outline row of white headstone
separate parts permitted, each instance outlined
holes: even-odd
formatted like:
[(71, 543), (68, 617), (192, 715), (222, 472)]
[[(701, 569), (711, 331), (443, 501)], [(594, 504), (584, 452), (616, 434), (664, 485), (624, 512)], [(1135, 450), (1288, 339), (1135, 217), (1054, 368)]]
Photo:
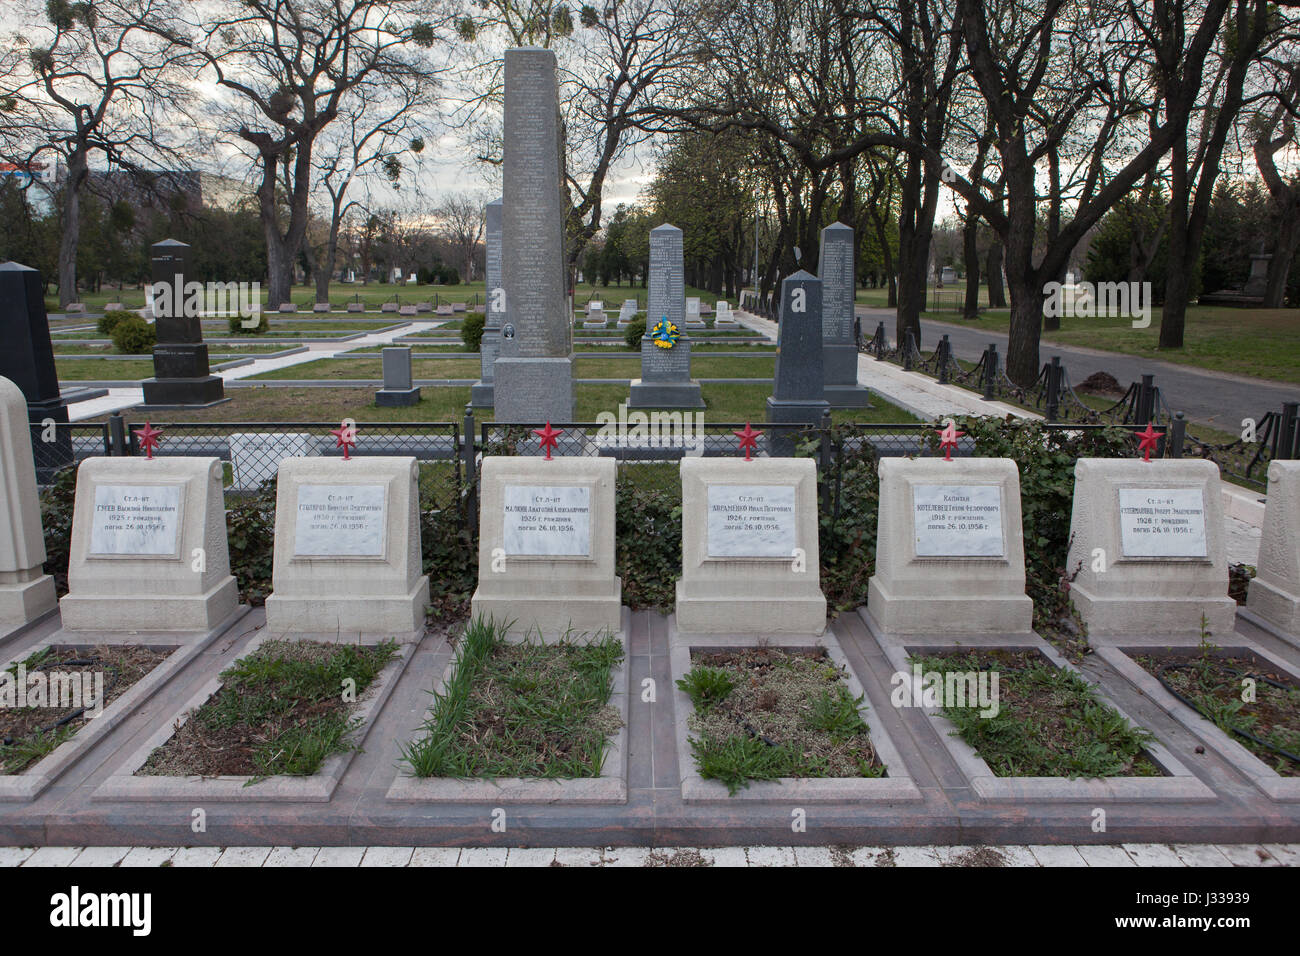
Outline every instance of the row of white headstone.
[[(701, 330), (707, 327), (702, 318), (702, 307), (708, 315), (707, 306), (703, 307), (698, 297), (686, 297), (685, 324), (688, 330)], [(588, 302), (583, 323), (583, 328), (604, 328), (607, 324), (603, 301), (593, 300)], [(714, 329), (738, 329), (740, 325), (727, 301), (719, 300), (716, 305)], [(633, 321), (638, 313), (639, 304), (637, 299), (624, 299), (616, 325), (621, 328), (625, 327)]]
[[(238, 594), (229, 563), (221, 462), (215, 458), (87, 458), (78, 471), (66, 596), (59, 602), (64, 628), (73, 631), (209, 631), (237, 611)], [(1199, 631), (1204, 615), (1213, 634), (1231, 634), (1236, 606), (1229, 596), (1218, 468), (1206, 461), (1082, 459), (1077, 465), (1067, 578), (1071, 597), (1092, 634), (1178, 634)], [(417, 461), (409, 457), (288, 457), (279, 466), (272, 583), (265, 614), (271, 633), (405, 633), (421, 630), (430, 587), (421, 562)], [(875, 575), (869, 581), (867, 615), (885, 633), (1023, 633), (1032, 627), (1032, 605), (1027, 595), (1018, 471), (1010, 459), (882, 459)], [(682, 460), (682, 573), (677, 585), (677, 628), (685, 633), (816, 634), (825, 626), (826, 602), (820, 589), (815, 465), (809, 458), (691, 458)], [(621, 587), (615, 556), (615, 463), (611, 458), (544, 458), (485, 457), (481, 475), (479, 581), (472, 609), (523, 630), (592, 632), (620, 627)], [(24, 402), (13, 384), (0, 379), (5, 533), (0, 538), (0, 636), (54, 608), (54, 583), (42, 570), (45, 553)], [(1250, 610), (1283, 632), (1300, 631), (1300, 463), (1274, 461), (1258, 574), (1250, 589)]]

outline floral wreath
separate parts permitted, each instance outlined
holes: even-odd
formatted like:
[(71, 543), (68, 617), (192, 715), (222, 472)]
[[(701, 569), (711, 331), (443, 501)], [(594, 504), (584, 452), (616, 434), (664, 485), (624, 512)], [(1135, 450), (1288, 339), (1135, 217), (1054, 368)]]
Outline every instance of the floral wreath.
[(658, 322), (650, 332), (650, 336), (655, 345), (660, 348), (669, 349), (674, 346), (680, 335), (679, 328), (665, 317)]

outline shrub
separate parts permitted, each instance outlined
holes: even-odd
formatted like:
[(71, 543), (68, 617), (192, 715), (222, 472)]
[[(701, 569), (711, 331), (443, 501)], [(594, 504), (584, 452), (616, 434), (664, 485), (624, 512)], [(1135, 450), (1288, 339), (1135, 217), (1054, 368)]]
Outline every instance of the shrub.
[(461, 336), (466, 348), (472, 351), (480, 351), (485, 324), (485, 315), (481, 313), (469, 313), (463, 320), (461, 326)]
[(616, 483), (616, 564), (623, 583), (623, 601), (633, 609), (655, 607), (667, 611), (675, 605), (675, 582), (681, 572), (682, 518), (680, 496), (638, 484), (625, 478)]
[(118, 321), (111, 335), (116, 350), (123, 354), (143, 354), (151, 352), (156, 342), (156, 328), (137, 316), (132, 316)]
[(630, 322), (625, 330), (625, 343), (630, 350), (636, 351), (640, 350), (641, 345), (641, 341), (646, 332), (646, 323), (644, 319), (635, 319)]
[(261, 334), (269, 331), (269, 319), (267, 313), (260, 310), (257, 314), (259, 320), (256, 325), (246, 327), (243, 323), (246, 317), (239, 315), (230, 316), (228, 322), (229, 331), (233, 334)]
[(236, 579), (243, 602), (253, 606), (263, 605), (272, 588), (273, 553), (276, 501), (276, 483), (273, 477), (266, 482), (255, 496), (228, 501), (226, 517), (231, 573)]
[(115, 329), (122, 321), (139, 317), (136, 313), (123, 310), (113, 310), (105, 313), (97, 322), (97, 330), (102, 335), (111, 337)]
[(46, 552), (44, 571), (54, 578), (58, 593), (62, 596), (67, 590), (67, 574), (70, 556), (71, 532), (77, 473), (77, 465), (72, 465), (59, 471), (49, 486), (42, 491), (40, 498), (41, 514)]

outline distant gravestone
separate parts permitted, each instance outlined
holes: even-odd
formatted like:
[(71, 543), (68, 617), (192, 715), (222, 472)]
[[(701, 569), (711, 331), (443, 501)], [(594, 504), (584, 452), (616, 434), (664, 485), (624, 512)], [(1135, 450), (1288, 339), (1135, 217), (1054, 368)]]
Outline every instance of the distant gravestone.
[(565, 287), (564, 220), (568, 204), (563, 195), (563, 142), (554, 51), (536, 48), (507, 49), (504, 59), (504, 170), (503, 272), (508, 318), (503, 328), (501, 348), (495, 367), (495, 420), (499, 422), (571, 422), (574, 416), (573, 325)]
[(394, 313), (398, 311), (399, 307), (398, 303), (394, 302), (385, 302), (381, 304), (380, 309), (381, 313)]
[(266, 600), (266, 623), (270, 633), (357, 634), (403, 635), (423, 630), (429, 595), (429, 578), (422, 574), (417, 461), (412, 457), (369, 456), (353, 458), (288, 458), (281, 464), (278, 476), (272, 594)]
[(734, 315), (728, 302), (724, 300), (717, 301), (716, 316), (714, 322), (714, 328), (720, 330), (730, 330), (738, 328), (739, 324)]
[(822, 282), (802, 270), (782, 280), (780, 314), (773, 395), (767, 400), (767, 421), (773, 425), (796, 426), (792, 428), (775, 429), (770, 437), (772, 454), (778, 456), (793, 455), (795, 436), (800, 428), (820, 425), (830, 406), (824, 396), (822, 333)]
[(684, 327), (689, 330), (695, 331), (704, 330), (706, 326), (701, 317), (701, 308), (700, 299), (696, 297), (685, 298)]
[(494, 366), (500, 347), (501, 326), (505, 313), (500, 307), (504, 298), (504, 288), (502, 282), (502, 200), (498, 198), (487, 204), (485, 237), (486, 281), (485, 320), (480, 344), (481, 378), (471, 389), (471, 405), (476, 408), (492, 408), (494, 404)]
[(177, 457), (147, 458), (133, 457), (89, 458), (78, 469), (68, 572), (68, 594), (59, 602), (64, 630), (106, 632), (147, 631), (207, 632), (217, 627), (238, 609), (238, 587), (230, 572), (222, 481), (222, 463), (218, 458)]
[(55, 608), (57, 601), (54, 579), (43, 571), (46, 554), (26, 403), (23, 393), (10, 379), (0, 377), (0, 445), (5, 450), (0, 459), (0, 567), (0, 639)]
[(646, 332), (641, 341), (641, 378), (631, 382), (628, 404), (629, 408), (705, 408), (699, 384), (691, 380), (691, 342), (682, 326), (684, 278), (682, 230), (670, 224), (663, 224), (650, 231), (649, 248), (648, 298)]
[(1025, 571), (1018, 470), (1011, 459), (965, 458), (955, 461), (933, 458), (914, 459), (891, 457), (879, 460), (880, 488), (876, 567), (869, 582), (867, 614), (880, 632), (891, 634), (941, 634), (945, 633), (1022, 634), (1031, 630), (1033, 606), (1025, 591)]
[(286, 302), (280, 304), (278, 311), (283, 314), (296, 314), (298, 311), (297, 305), (292, 302)]
[(443, 303), (436, 306), (435, 314), (442, 316), (449, 316), (453, 315), (453, 310), (450, 304)]
[(313, 313), (327, 313), (331, 312), (331, 306), (329, 302), (316, 302), (313, 306)]
[(407, 304), (399, 306), (399, 314), (405, 316), (412, 316), (416, 315), (418, 310), (414, 304)]
[(357, 302), (352, 302), (347, 304), (346, 309), (347, 313), (361, 313), (365, 311), (365, 307), (363, 303)]
[(186, 273), (190, 246), (173, 240), (165, 240), (152, 246), (152, 286), (157, 340), (153, 353), (154, 377), (141, 382), (145, 405), (154, 407), (209, 406), (225, 401), (223, 379), (210, 373), (208, 347), (203, 341), (199, 314), (187, 314)]
[(376, 392), (376, 404), (381, 407), (400, 407), (418, 404), (421, 396), (421, 389), (413, 385), (412, 364), (412, 349), (408, 347), (384, 347), (382, 351), (383, 388)]
[(858, 384), (858, 353), (854, 333), (854, 318), (856, 246), (853, 228), (837, 222), (822, 229), (818, 271), (822, 284), (822, 311), (824, 395), (832, 408), (871, 408), (869, 391)]
[(635, 319), (638, 312), (639, 302), (635, 299), (625, 299), (621, 307), (619, 316), (617, 322), (617, 326), (621, 328), (626, 326)]
[(41, 423), (67, 424), (69, 420), (67, 404), (61, 397), (44, 300), (42, 279), (38, 271), (14, 262), (0, 263), (0, 369), (0, 375), (16, 384), (26, 399), (28, 420), (32, 425), (30, 447), (34, 455), (37, 478), (43, 483), (50, 480), (55, 472), (73, 461), (71, 438), (68, 428), (55, 428), (54, 441), (46, 443)]

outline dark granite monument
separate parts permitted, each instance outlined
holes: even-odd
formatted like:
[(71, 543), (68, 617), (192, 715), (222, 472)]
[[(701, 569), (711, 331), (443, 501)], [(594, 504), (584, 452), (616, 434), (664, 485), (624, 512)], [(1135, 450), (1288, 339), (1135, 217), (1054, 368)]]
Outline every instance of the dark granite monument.
[(157, 337), (153, 353), (155, 377), (141, 381), (145, 407), (189, 407), (214, 405), (225, 400), (223, 379), (210, 373), (207, 345), (203, 341), (199, 310), (187, 310), (186, 265), (190, 246), (174, 240), (165, 240), (153, 245), (151, 250), (153, 299)]
[[(650, 232), (647, 318), (646, 332), (641, 341), (642, 376), (631, 382), (628, 408), (705, 408), (699, 384), (691, 380), (691, 345), (683, 323), (685, 307), (684, 295), (683, 237), (680, 228), (664, 223)], [(660, 323), (670, 323), (677, 332), (672, 333)]]
[(818, 271), (822, 284), (822, 319), (824, 370), (824, 396), (833, 408), (871, 408), (869, 391), (858, 384), (858, 354), (855, 337), (855, 317), (854, 306), (856, 247), (853, 228), (837, 222), (822, 229)]
[(32, 445), (38, 482), (48, 482), (56, 470), (74, 461), (69, 429), (57, 427), (69, 422), (67, 404), (61, 395), (54, 359), (40, 273), (35, 269), (13, 262), (0, 263), (0, 372), (18, 386), (26, 399), (29, 420), (32, 424)]
[(822, 312), (822, 281), (802, 270), (782, 280), (774, 390), (767, 402), (767, 422), (772, 425), (795, 425), (792, 429), (772, 429), (771, 453), (775, 456), (793, 455), (795, 435), (800, 428), (819, 425), (830, 406), (824, 396)]
[(412, 364), (412, 350), (408, 347), (384, 347), (382, 351), (383, 389), (376, 391), (376, 405), (382, 407), (399, 407), (417, 405), (421, 397), (421, 389), (413, 385)]

